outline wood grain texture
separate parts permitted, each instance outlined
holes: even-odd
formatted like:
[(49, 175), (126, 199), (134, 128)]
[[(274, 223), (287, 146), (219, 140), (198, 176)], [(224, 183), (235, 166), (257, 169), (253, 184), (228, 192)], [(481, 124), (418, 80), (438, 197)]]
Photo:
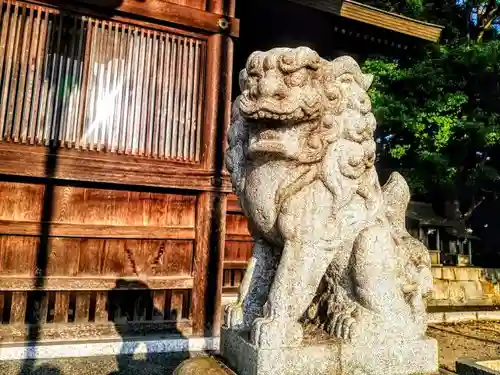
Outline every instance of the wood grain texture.
[[(39, 7), (15, 1), (18, 11), (11, 14), (12, 23), (0, 25), (15, 33), (12, 56), (15, 69), (6, 69), (6, 79), (0, 81), (0, 90), (3, 94), (5, 105), (0, 106), (4, 113), (0, 118), (5, 125), (0, 137), (4, 142), (45, 145), (57, 142), (68, 148), (134, 155), (191, 162), (199, 162), (199, 156), (196, 151), (200, 146), (201, 119), (188, 117), (186, 111), (186, 103), (196, 108), (203, 107), (204, 86), (196, 83), (205, 81), (204, 72), (206, 42), (202, 39), (144, 28), (138, 29), (125, 23), (93, 19), (89, 20), (77, 14), (57, 13), (48, 8)], [(172, 60), (166, 73), (176, 77), (176, 82), (181, 82), (176, 89), (173, 108), (161, 107), (162, 101), (154, 98), (170, 94), (167, 86), (156, 87), (154, 69), (158, 64), (158, 47), (176, 45), (177, 55), (162, 55), (163, 60)], [(160, 117), (173, 118), (171, 144), (162, 144), (163, 150), (153, 154), (152, 149), (158, 150), (160, 138), (152, 136), (160, 133), (160, 122), (153, 120), (152, 115), (155, 111), (155, 103), (161, 106), (157, 110)], [(37, 46), (49, 43), (52, 53), (45, 53), (43, 66), (31, 65), (32, 69), (28, 72), (27, 57), (42, 52)], [(50, 27), (47, 33), (32, 34), (35, 13), (40, 17), (47, 18)], [(42, 80), (39, 91), (46, 94), (32, 98), (31, 93), (35, 86), (35, 80), (30, 77), (50, 71), (50, 79)], [(123, 51), (127, 43), (132, 53), (139, 51), (140, 59), (126, 59)], [(32, 139), (28, 136), (35, 123), (38, 128), (37, 132), (43, 136)], [(77, 105), (82, 95), (86, 98), (84, 107)], [(36, 112), (39, 116), (29, 121), (29, 112)], [(132, 78), (123, 73), (131, 69), (136, 73)], [(87, 75), (83, 74), (85, 66), (91, 67)], [(118, 63), (122, 64), (121, 75), (118, 69)], [(132, 92), (132, 96), (125, 95), (126, 90)], [(31, 71), (38, 67), (42, 72)], [(63, 31), (65, 40), (61, 41)], [(122, 107), (130, 110), (123, 112)], [(24, 89), (15, 90), (19, 86)]]
[[(144, 283), (152, 290), (175, 289), (189, 289), (194, 287), (193, 277), (126, 277), (120, 278), (107, 276), (99, 277), (48, 277), (44, 279), (44, 290), (51, 291), (107, 291), (113, 289), (117, 289), (117, 281), (121, 280), (125, 280), (131, 283), (136, 282)], [(35, 290), (36, 286), (35, 279), (30, 277), (8, 276), (0, 276), (0, 291), (13, 291), (17, 292)], [(134, 290), (134, 286), (130, 286), (122, 290)]]
[(10, 324), (24, 324), (25, 320), (27, 303), (27, 292), (13, 292), (12, 295), (11, 309), (10, 316)]
[[(59, 237), (75, 237), (79, 238), (84, 237), (98, 238), (145, 239), (185, 239), (192, 240), (195, 236), (195, 232), (194, 228), (178, 228), (174, 227), (168, 228), (162, 227), (130, 226), (96, 225), (50, 223), (50, 236)], [(6, 220), (0, 220), (0, 233), (6, 235), (39, 236), (42, 223)]]
[(205, 306), (207, 295), (208, 279), (207, 281), (210, 246), (210, 234), (213, 215), (212, 207), (213, 203), (213, 195), (210, 193), (201, 193), (198, 198), (196, 215), (197, 219), (197, 225), (196, 244), (194, 256), (194, 267), (193, 271), (194, 277), (194, 286), (192, 294), (192, 310), (193, 330), (196, 335), (204, 335), (205, 325)]
[[(197, 9), (190, 5), (194, 5), (202, 0), (193, 0), (188, 4), (182, 5), (171, 2), (173, 1), (153, 0), (146, 0), (138, 2), (134, 0), (123, 0), (118, 6), (114, 7), (115, 12), (132, 20), (137, 16), (149, 18), (150, 22), (175, 24), (190, 28), (213, 33), (222, 31), (217, 23), (220, 17), (220, 15)], [(81, 0), (72, 2), (71, 7), (65, 0), (33, 0), (29, 2), (45, 4), (74, 12), (89, 13), (99, 15), (99, 11), (95, 9), (95, 6), (110, 9), (110, 6), (97, 0)], [(229, 26), (224, 32), (233, 37), (239, 36), (240, 26), (239, 20), (228, 16)], [(186, 2), (188, 0), (177, 0)], [(92, 5), (92, 8), (86, 5)]]
[[(97, 340), (101, 338), (104, 340), (115, 339), (120, 340), (128, 337), (133, 338), (139, 336), (149, 335), (181, 334), (187, 337), (192, 335), (192, 329), (190, 320), (185, 319), (180, 321), (144, 322), (128, 322), (124, 324), (116, 324), (112, 322), (93, 322), (73, 324), (59, 324), (53, 323), (45, 324), (40, 327), (40, 341), (67, 341), (69, 337), (77, 337), (83, 340)], [(0, 336), (3, 342), (13, 342), (20, 343), (24, 342), (29, 331), (32, 327), (28, 325), (21, 326), (4, 324), (0, 326)]]
[(412, 36), (433, 42), (439, 41), (443, 27), (419, 21), (392, 13), (383, 11), (351, 0), (344, 0), (340, 9), (340, 15), (344, 17), (394, 31)]
[(80, 292), (76, 295), (75, 314), (75, 322), (78, 323), (88, 322), (89, 318), (91, 292)]
[[(58, 162), (57, 167), (54, 173), (54, 178), (66, 180), (74, 180), (147, 186), (182, 189), (186, 190), (231, 192), (232, 188), (228, 177), (224, 178), (222, 186), (215, 186), (214, 170), (205, 169), (200, 166), (191, 165), (187, 166), (181, 163), (164, 161), (129, 156), (92, 152), (83, 153), (76, 150), (66, 149), (60, 149), (57, 156)], [(0, 143), (0, 173), (13, 175), (37, 177), (46, 177), (45, 165), (47, 149), (42, 147)]]

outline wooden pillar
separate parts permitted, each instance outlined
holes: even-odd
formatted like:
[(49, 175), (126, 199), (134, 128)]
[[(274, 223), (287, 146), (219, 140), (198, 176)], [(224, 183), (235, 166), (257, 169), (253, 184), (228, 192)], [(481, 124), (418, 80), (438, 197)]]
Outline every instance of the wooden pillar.
[(436, 229), (436, 250), (441, 251), (441, 244), (440, 233), (440, 229), (438, 226)]
[(193, 332), (194, 336), (218, 336), (220, 328), (221, 304), (225, 229), (225, 214), (227, 206), (226, 195), (222, 195), (215, 192), (203, 192), (198, 196), (196, 212), (196, 243), (194, 261), (194, 286), (192, 294), (192, 308)]
[[(228, 191), (222, 191), (223, 181), (224, 157), (227, 131), (231, 116), (231, 95), (233, 52), (233, 40), (221, 26), (220, 32), (212, 35), (208, 38), (207, 52), (207, 72), (205, 110), (205, 125), (203, 131), (203, 155), (202, 164), (205, 169), (213, 173), (213, 185), (214, 191), (201, 193), (198, 200), (197, 213), (197, 231), (195, 269), (195, 286), (192, 299), (193, 307), (193, 331), (194, 335), (219, 336), (221, 323), (221, 310), (223, 267), (225, 240), (225, 229)], [(208, 7), (210, 12), (221, 15), (221, 21), (225, 16), (234, 17), (234, 0), (209, 0)]]

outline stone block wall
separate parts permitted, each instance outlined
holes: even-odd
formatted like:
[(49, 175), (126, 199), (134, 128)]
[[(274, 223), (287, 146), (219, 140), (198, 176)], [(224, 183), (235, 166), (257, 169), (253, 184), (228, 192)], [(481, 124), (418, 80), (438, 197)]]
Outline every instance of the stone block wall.
[(500, 269), (490, 269), (471, 267), (433, 266), (432, 270), (434, 278), (434, 290), (432, 295), (428, 302), (428, 306), (477, 306), (500, 305)]

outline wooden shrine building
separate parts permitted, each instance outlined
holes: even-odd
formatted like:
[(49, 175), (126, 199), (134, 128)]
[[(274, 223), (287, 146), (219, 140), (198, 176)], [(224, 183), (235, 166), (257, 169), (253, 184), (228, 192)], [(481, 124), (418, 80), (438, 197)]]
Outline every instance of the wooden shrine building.
[(328, 58), (344, 52), (359, 58), (372, 54), (397, 54), (439, 39), (440, 28), (374, 9), (352, 1), (324, 0), (267, 1), (197, 0), (0, 0), (0, 336), (2, 343), (118, 335), (169, 331), (189, 336), (218, 336), (222, 287), (235, 289), (250, 253), (251, 241), (222, 163), (232, 95), (232, 72), (241, 68), (250, 51), (281, 45), (309, 45)]

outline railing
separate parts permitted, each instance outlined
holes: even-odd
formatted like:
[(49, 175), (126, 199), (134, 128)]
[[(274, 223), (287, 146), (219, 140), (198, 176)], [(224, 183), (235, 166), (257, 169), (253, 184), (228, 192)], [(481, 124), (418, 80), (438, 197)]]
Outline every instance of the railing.
[(40, 145), (47, 145), (55, 141), (68, 148), (103, 151), (157, 158), (199, 162), (200, 156), (206, 57), (206, 43), (204, 39), (73, 14), (62, 13), (55, 9), (17, 2), (3, 2), (0, 27), (0, 70), (3, 74), (0, 83), (0, 139), (7, 142)]

